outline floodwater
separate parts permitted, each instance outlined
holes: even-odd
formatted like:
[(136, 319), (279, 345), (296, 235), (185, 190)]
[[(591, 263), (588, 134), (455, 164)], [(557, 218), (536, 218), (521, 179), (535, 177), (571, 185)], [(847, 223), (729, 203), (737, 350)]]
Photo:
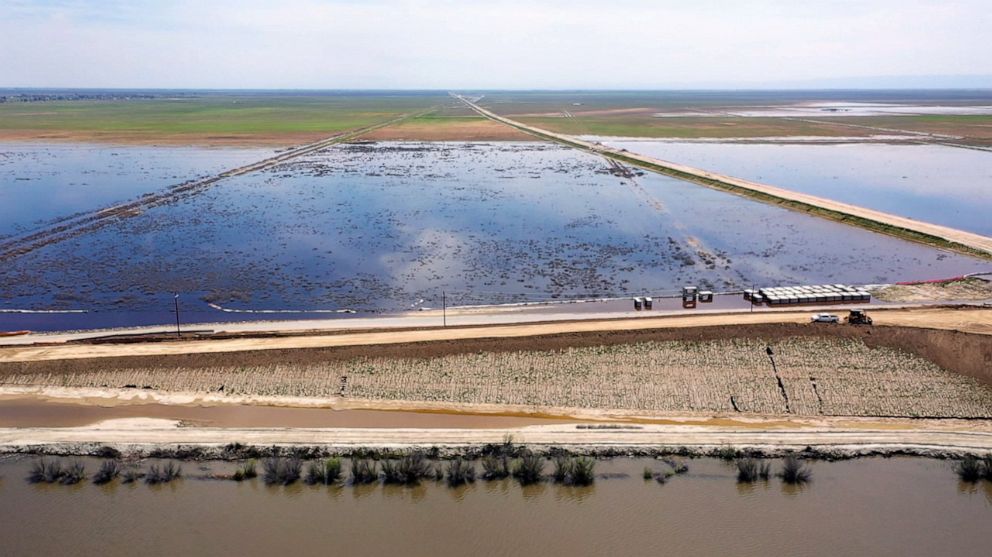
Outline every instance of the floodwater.
[(992, 230), (992, 153), (938, 145), (898, 145), (879, 143), (860, 143), (836, 145), (782, 144), (756, 144), (696, 142), (610, 141), (610, 145), (666, 160), (887, 212), (898, 215), (990, 236)]
[(50, 220), (68, 216), (78, 212), (102, 208), (193, 179), (200, 178), (271, 156), (272, 150), (238, 148), (210, 149), (191, 147), (113, 146), (84, 144), (0, 143), (0, 237), (27, 232)]
[(157, 418), (181, 421), (188, 426), (242, 428), (264, 427), (323, 428), (345, 427), (376, 428), (460, 428), (464, 429), (507, 428), (564, 423), (576, 423), (584, 420), (505, 415), (369, 410), (335, 410), (327, 408), (305, 408), (226, 404), (200, 406), (194, 405), (171, 405), (152, 403), (110, 403), (102, 406), (89, 402), (85, 404), (31, 398), (0, 399), (0, 427), (80, 427), (111, 419), (134, 418)]
[[(43, 330), (76, 326), (89, 328), (172, 322), (173, 292), (181, 292), (184, 322), (304, 316), (334, 317), (326, 313), (226, 313), (216, 308), (243, 311), (358, 311), (357, 315), (441, 307), (442, 291), (449, 306), (642, 295), (678, 290), (684, 283), (720, 290), (787, 284), (871, 283), (948, 277), (988, 268), (984, 262), (811, 217), (659, 175), (647, 174), (630, 181), (610, 174), (602, 158), (544, 143), (443, 143), (387, 142), (341, 145), (260, 172), (228, 179), (201, 193), (16, 258), (0, 268), (0, 328)], [(75, 316), (4, 313), (14, 309), (89, 311)]]
[[(4, 555), (165, 555), (188, 554), (268, 555), (291, 551), (298, 555), (575, 555), (734, 555), (741, 556), (926, 555), (985, 556), (992, 541), (992, 483), (959, 484), (949, 462), (913, 458), (871, 459), (812, 463), (813, 482), (802, 488), (789, 488), (776, 479), (751, 486), (737, 485), (733, 465), (712, 459), (688, 459), (689, 472), (662, 485), (641, 479), (642, 468), (666, 469), (663, 463), (649, 459), (598, 460), (596, 484), (584, 489), (546, 483), (523, 488), (511, 481), (482, 482), (458, 490), (429, 481), (415, 487), (373, 486), (266, 487), (257, 479), (241, 483), (203, 479), (206, 475), (231, 472), (232, 464), (183, 462), (184, 478), (167, 485), (32, 485), (25, 481), (31, 458), (0, 461), (0, 538)], [(98, 461), (85, 459), (88, 473), (96, 469)]]

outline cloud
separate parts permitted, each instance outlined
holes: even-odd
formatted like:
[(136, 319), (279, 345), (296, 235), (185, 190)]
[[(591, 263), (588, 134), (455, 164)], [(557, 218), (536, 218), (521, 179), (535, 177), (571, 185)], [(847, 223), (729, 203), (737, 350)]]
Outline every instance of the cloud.
[(5, 53), (0, 86), (345, 88), (640, 88), (713, 84), (727, 85), (873, 75), (992, 74), (992, 48), (984, 35), (992, 25), (992, 12), (979, 0), (936, 3), (913, 0), (806, 2), (755, 1), (746, 3), (619, 0), (614, 2), (549, 0), (433, 1), (405, 0), (336, 1), (286, 0), (281, 2), (243, 1), (110, 2), (9, 0), (0, 7), (0, 48)]

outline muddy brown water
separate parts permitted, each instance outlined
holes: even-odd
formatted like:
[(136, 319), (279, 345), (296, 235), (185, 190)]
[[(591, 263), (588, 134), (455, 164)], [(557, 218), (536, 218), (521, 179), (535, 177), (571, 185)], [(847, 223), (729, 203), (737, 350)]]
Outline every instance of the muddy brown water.
[(575, 423), (581, 420), (504, 415), (368, 410), (336, 410), (325, 408), (302, 408), (236, 405), (193, 406), (157, 404), (119, 404), (103, 406), (48, 401), (32, 397), (0, 400), (0, 427), (74, 427), (90, 425), (104, 420), (127, 418), (159, 418), (182, 421), (190, 425), (237, 428), (266, 427), (351, 427), (374, 428), (507, 428), (560, 423)]
[[(660, 469), (665, 465), (651, 459), (618, 459), (597, 462), (599, 477), (592, 488), (574, 488), (545, 484), (523, 488), (511, 481), (481, 482), (457, 490), (430, 481), (413, 488), (376, 486), (267, 487), (258, 479), (242, 483), (202, 479), (208, 474), (230, 472), (231, 463), (183, 463), (185, 478), (164, 486), (83, 483), (75, 486), (31, 485), (25, 480), (32, 458), (0, 460), (0, 545), (5, 555), (174, 555), (178, 554), (269, 555), (290, 551), (295, 555), (339, 554), (352, 555), (719, 555), (986, 555), (992, 536), (992, 484), (961, 485), (947, 462), (915, 458), (871, 459), (813, 463), (813, 482), (801, 489), (787, 488), (777, 479), (751, 486), (737, 485), (733, 465), (712, 459), (689, 459), (689, 472), (662, 485), (640, 478), (644, 466)], [(97, 460), (85, 459), (90, 474), (99, 465)]]

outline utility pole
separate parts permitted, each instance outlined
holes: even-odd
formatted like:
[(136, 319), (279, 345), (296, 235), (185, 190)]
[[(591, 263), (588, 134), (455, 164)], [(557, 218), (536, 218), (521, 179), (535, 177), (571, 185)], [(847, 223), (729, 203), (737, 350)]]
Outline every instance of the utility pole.
[(179, 298), (179, 294), (175, 293), (174, 297), (176, 320), (176, 326), (177, 338), (181, 338), (180, 324), (179, 303), (178, 304)]
[(446, 327), (446, 295), (445, 291), (442, 291), (443, 324), (443, 327)]

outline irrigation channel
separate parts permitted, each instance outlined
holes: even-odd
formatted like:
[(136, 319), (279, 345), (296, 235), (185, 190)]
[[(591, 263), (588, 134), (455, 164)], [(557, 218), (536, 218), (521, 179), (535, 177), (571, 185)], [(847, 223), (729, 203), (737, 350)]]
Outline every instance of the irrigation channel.
[(432, 112), (434, 108), (407, 114), (372, 125), (344, 132), (322, 140), (283, 151), (275, 156), (243, 166), (228, 170), (203, 179), (184, 182), (160, 192), (147, 194), (128, 202), (56, 220), (46, 227), (0, 241), (0, 262), (4, 262), (33, 251), (42, 247), (97, 230), (113, 222), (139, 215), (153, 207), (168, 204), (203, 191), (225, 179), (262, 170), (356, 138), (372, 131)]
[(538, 137), (645, 169), (804, 212), (909, 240), (985, 258), (992, 258), (992, 238), (973, 233), (920, 221), (768, 185), (711, 172), (634, 153), (531, 126), (499, 115), (476, 104), (466, 97), (451, 93), (480, 115)]
[[(445, 479), (424, 478), (414, 484), (352, 483), (349, 458), (342, 459), (341, 478), (328, 484), (306, 485), (310, 460), (301, 463), (301, 478), (286, 485), (267, 485), (264, 457), (256, 462), (258, 477), (232, 482), (232, 476), (246, 462), (148, 460), (123, 463), (121, 476), (100, 486), (92, 482), (104, 459), (82, 458), (83, 480), (73, 485), (26, 481), (38, 461), (34, 456), (0, 458), (0, 534), (6, 554), (70, 554), (133, 555), (137, 546), (142, 554), (274, 554), (292, 547), (297, 554), (418, 555), (481, 554), (651, 555), (660, 548), (677, 555), (904, 555), (985, 555), (992, 536), (987, 524), (992, 503), (992, 481), (960, 482), (948, 461), (902, 457), (806, 462), (813, 476), (805, 484), (793, 485), (776, 476), (785, 468), (783, 460), (771, 460), (769, 478), (741, 484), (735, 461), (712, 458), (597, 458), (592, 485), (578, 486), (553, 481), (554, 461), (543, 459), (544, 478), (528, 486), (513, 478), (484, 479), (481, 461), (472, 462), (478, 479), (452, 488)], [(149, 475), (154, 466), (156, 483), (147, 483), (147, 475), (126, 483), (127, 470)], [(181, 476), (162, 476), (172, 466)]]

